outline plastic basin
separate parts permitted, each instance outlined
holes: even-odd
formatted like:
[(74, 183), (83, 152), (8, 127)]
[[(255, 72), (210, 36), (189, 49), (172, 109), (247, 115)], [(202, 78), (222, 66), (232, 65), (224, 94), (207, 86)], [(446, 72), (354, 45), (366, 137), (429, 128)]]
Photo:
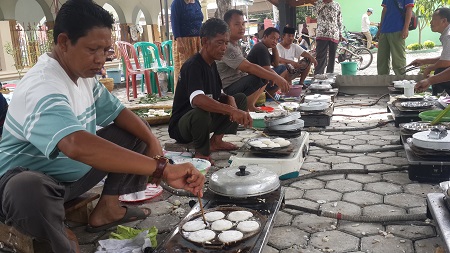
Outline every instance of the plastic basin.
[(342, 75), (356, 75), (357, 71), (357, 63), (355, 62), (341, 62), (341, 67)]
[[(426, 111), (419, 113), (419, 115), (418, 116), (422, 119), (420, 120), (430, 122), (432, 121), (437, 117), (442, 110), (428, 110), (430, 111)], [(440, 121), (443, 122), (450, 122), (450, 111), (443, 116)]]
[(301, 95), (302, 89), (302, 85), (290, 85), (290, 89), (285, 95), (285, 97), (299, 97)]

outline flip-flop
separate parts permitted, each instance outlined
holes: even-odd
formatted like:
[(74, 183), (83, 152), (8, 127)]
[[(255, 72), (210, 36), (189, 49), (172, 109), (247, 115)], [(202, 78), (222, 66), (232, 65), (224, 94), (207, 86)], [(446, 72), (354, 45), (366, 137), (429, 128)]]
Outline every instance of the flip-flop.
[[(96, 227), (92, 227), (92, 226), (88, 224), (85, 229), (86, 231), (91, 233), (95, 233), (106, 230), (113, 227), (126, 223), (147, 218), (151, 213), (151, 210), (148, 208), (141, 208), (124, 206), (122, 206), (126, 208), (126, 212), (124, 216), (120, 219), (116, 221), (100, 226)], [(149, 214), (145, 214), (144, 210), (143, 209), (147, 210)]]

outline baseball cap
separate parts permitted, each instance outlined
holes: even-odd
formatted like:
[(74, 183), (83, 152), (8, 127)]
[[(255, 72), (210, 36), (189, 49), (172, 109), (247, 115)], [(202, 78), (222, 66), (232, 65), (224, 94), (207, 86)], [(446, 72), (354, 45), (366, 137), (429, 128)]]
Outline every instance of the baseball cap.
[(373, 13), (373, 8), (369, 8), (368, 7), (367, 12), (369, 12)]

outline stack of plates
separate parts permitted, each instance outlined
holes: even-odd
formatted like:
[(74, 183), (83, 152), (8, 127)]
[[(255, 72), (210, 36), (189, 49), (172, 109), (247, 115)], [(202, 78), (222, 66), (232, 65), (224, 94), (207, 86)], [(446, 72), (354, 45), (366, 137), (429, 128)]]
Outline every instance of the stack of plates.
[(312, 102), (303, 103), (299, 105), (299, 109), (302, 111), (322, 111), (328, 108), (329, 107), (329, 103), (327, 102), (322, 102), (310, 101)]
[(301, 115), (300, 116), (300, 112), (293, 112), (289, 113), (282, 113), (282, 114), (271, 117), (266, 117), (265, 120), (266, 128), (270, 131), (294, 131), (300, 129), (304, 127), (304, 121), (300, 119)]
[(324, 102), (328, 103), (331, 102), (331, 96), (327, 95), (317, 94), (313, 94), (315, 95), (309, 95), (305, 96), (304, 102), (306, 103), (311, 102)]

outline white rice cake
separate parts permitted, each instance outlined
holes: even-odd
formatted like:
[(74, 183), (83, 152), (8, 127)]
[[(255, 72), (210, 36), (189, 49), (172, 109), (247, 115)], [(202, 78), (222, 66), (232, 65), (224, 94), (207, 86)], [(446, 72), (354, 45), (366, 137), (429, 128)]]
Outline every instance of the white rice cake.
[(206, 221), (211, 222), (222, 219), (226, 216), (225, 215), (223, 212), (218, 211), (215, 211), (211, 212), (205, 213), (205, 217)]
[(219, 240), (224, 243), (234, 242), (242, 239), (243, 237), (243, 233), (239, 231), (235, 230), (227, 230), (229, 231), (224, 231), (220, 234), (219, 235)]
[(194, 242), (202, 243), (213, 240), (215, 238), (216, 234), (214, 231), (206, 229), (202, 229), (204, 230), (199, 230), (191, 233), (189, 234), (188, 239)]
[(201, 230), (205, 228), (206, 226), (206, 224), (202, 221), (204, 220), (195, 220), (187, 222), (182, 226), (183, 231), (190, 232)]
[(217, 231), (222, 231), (227, 230), (231, 228), (232, 228), (233, 224), (231, 221), (223, 219), (215, 221), (211, 224), (211, 229)]
[(254, 214), (248, 211), (233, 211), (228, 215), (228, 219), (235, 222), (242, 221), (246, 220), (252, 217), (253, 215)]
[(241, 231), (242, 232), (253, 232), (258, 230), (260, 226), (258, 222), (256, 221), (241, 221), (237, 226), (237, 230)]

